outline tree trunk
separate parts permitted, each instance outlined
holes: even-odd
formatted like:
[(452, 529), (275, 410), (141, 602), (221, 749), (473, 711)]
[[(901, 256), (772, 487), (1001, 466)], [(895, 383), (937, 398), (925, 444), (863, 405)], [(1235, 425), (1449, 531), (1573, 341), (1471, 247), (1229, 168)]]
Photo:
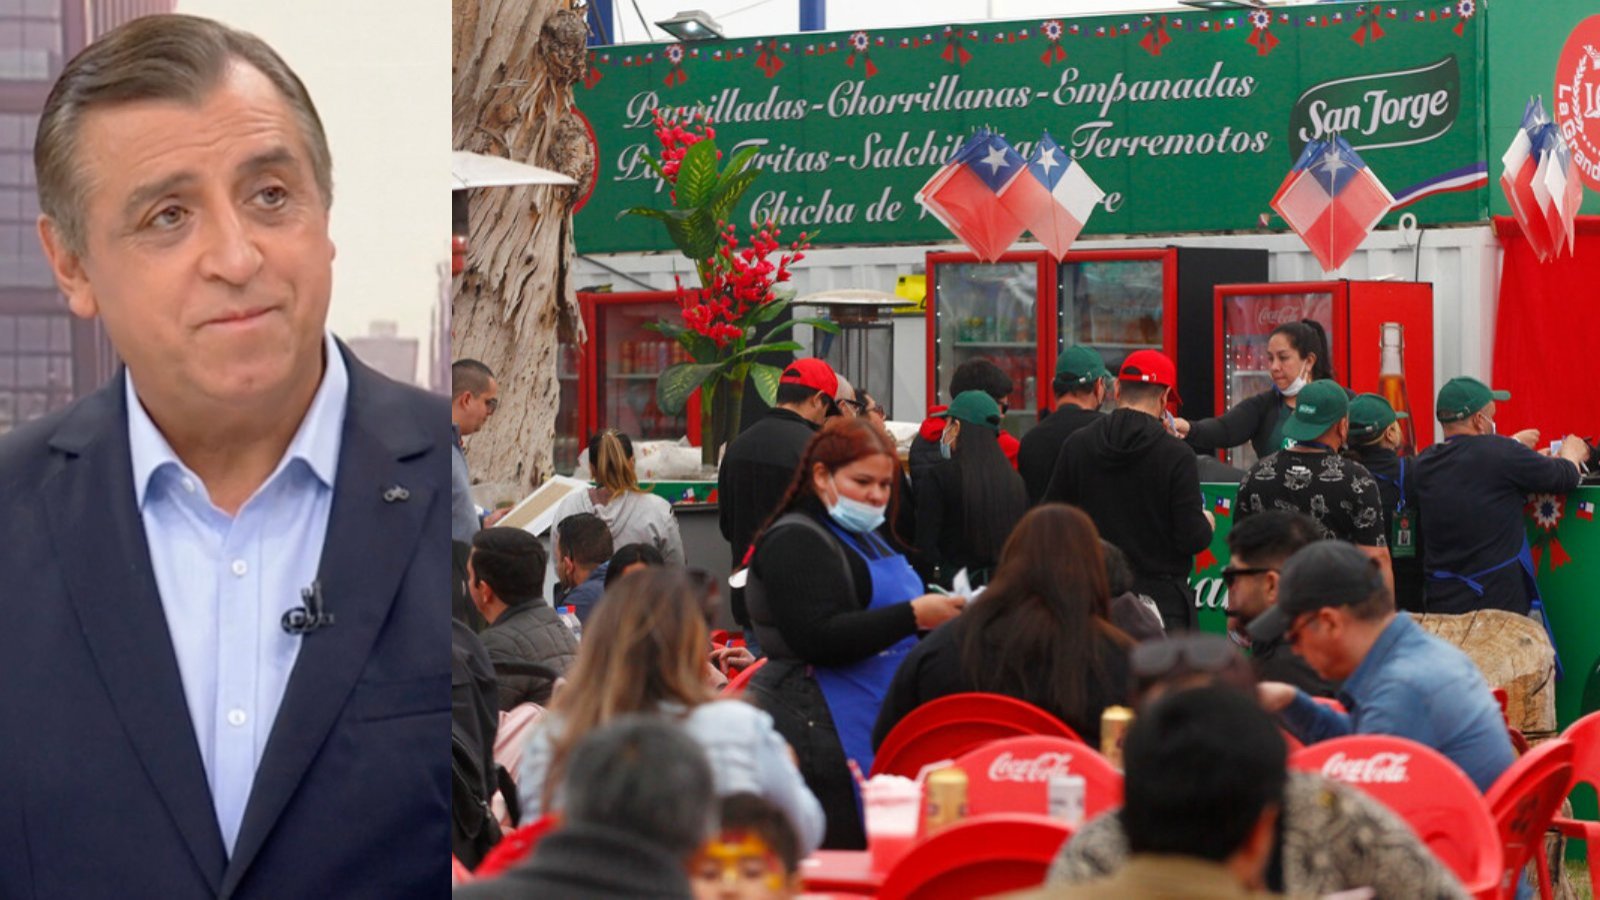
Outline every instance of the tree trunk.
[[(581, 342), (582, 326), (569, 269), (573, 253), (572, 210), (579, 188), (522, 185), (471, 190), (466, 268), (455, 280), (452, 307), (452, 355), (484, 361), (498, 376), (500, 407), (481, 431), (467, 439), (467, 457), (476, 482), (503, 485), (501, 494), (518, 498), (553, 473), (553, 440), (559, 397), (557, 366), (560, 333)], [(572, 113), (573, 85), (582, 78), (587, 62), (585, 21), (562, 0), (453, 0), (453, 149), (486, 153), (557, 170), (585, 185), (596, 162), (581, 121)]]

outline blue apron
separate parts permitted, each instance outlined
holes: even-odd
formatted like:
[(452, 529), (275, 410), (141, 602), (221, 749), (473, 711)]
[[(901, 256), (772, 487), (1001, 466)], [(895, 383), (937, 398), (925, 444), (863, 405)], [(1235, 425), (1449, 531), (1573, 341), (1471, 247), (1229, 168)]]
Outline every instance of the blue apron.
[[(1525, 588), (1530, 599), (1530, 616), (1536, 618), (1545, 630), (1554, 654), (1556, 679), (1563, 679), (1564, 672), (1552, 628), (1545, 613), (1533, 563), (1529, 542), (1525, 535), (1522, 545), (1517, 555), (1480, 571), (1465, 575), (1442, 570), (1432, 570), (1425, 573), (1429, 580), (1454, 580), (1462, 582), (1478, 597), (1484, 597), (1485, 590), (1480, 580), (1488, 575), (1515, 564), (1519, 565), (1523, 572)], [(1446, 443), (1459, 439), (1465, 435), (1454, 435), (1445, 439)]]
[(1564, 673), (1552, 628), (1545, 614), (1532, 560), (1531, 548), (1525, 536), (1519, 553), (1511, 558), (1485, 569), (1466, 575), (1440, 570), (1428, 571), (1427, 578), (1434, 580), (1454, 580), (1463, 583), (1479, 597), (1484, 596), (1485, 590), (1481, 582), (1484, 577), (1515, 564), (1520, 565), (1524, 578), (1525, 588), (1530, 598), (1530, 615), (1539, 621), (1546, 632), (1554, 654), (1556, 676), (1557, 680), (1563, 679)]
[[(851, 664), (832, 667), (814, 666), (814, 676), (824, 696), (845, 756), (856, 761), (864, 773), (870, 772), (874, 757), (871, 735), (882, 703), (892, 679), (902, 660), (917, 644), (917, 636), (911, 635), (880, 652)], [(893, 551), (877, 534), (856, 535), (829, 521), (826, 525), (844, 542), (867, 561), (873, 592), (867, 609), (880, 609), (909, 601), (925, 592), (922, 581), (902, 555)]]

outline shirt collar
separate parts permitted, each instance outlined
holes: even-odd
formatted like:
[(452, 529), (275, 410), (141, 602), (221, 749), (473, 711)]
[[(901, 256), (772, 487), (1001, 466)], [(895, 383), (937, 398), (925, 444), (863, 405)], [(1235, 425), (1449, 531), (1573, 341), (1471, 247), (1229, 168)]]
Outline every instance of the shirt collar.
[[(302, 460), (325, 486), (332, 487), (337, 467), (349, 390), (348, 369), (331, 332), (325, 332), (324, 346), (325, 366), (323, 378), (299, 427), (269, 481), (294, 460)], [(160, 469), (169, 464), (188, 471), (138, 399), (131, 372), (125, 372), (124, 380), (128, 431), (137, 505), (142, 509), (151, 480)]]
[(1384, 629), (1361, 662), (1343, 684), (1341, 691), (1347, 706), (1353, 710), (1355, 704), (1361, 700), (1365, 683), (1375, 677), (1373, 673), (1379, 670), (1394, 651), (1395, 647), (1410, 630), (1417, 627), (1406, 613), (1398, 613)]

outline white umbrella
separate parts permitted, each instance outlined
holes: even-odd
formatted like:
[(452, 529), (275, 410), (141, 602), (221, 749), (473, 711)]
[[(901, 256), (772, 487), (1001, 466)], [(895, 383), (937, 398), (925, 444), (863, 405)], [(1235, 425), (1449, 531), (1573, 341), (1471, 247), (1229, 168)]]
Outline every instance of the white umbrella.
[(575, 180), (558, 172), (500, 157), (465, 151), (454, 151), (452, 155), (452, 190), (471, 188), (532, 184), (537, 185), (576, 185)]

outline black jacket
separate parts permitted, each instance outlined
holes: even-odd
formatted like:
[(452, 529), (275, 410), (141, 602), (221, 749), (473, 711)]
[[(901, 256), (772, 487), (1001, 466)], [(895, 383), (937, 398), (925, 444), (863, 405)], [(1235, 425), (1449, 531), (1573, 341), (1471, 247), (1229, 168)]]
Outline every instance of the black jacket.
[(1284, 402), (1282, 394), (1273, 387), (1246, 398), (1221, 416), (1193, 421), (1186, 441), (1196, 452), (1205, 453), (1251, 444), (1258, 459), (1283, 449), (1282, 444), (1281, 422), (1287, 419), (1293, 410)]
[[(1404, 611), (1425, 612), (1423, 604), (1426, 581), (1423, 560), (1421, 523), (1416, 514), (1419, 508), (1416, 491), (1416, 460), (1411, 458), (1404, 461), (1405, 471), (1404, 483), (1405, 503), (1413, 515), (1414, 555), (1407, 557), (1396, 556), (1392, 538), (1390, 545), (1397, 606)], [(1392, 520), (1401, 503), (1401, 459), (1393, 450), (1375, 445), (1351, 447), (1350, 454), (1374, 475), (1380, 493), (1385, 532), (1392, 537)]]
[(450, 896), (456, 900), (522, 900), (527, 897), (560, 900), (583, 898), (664, 898), (689, 900), (692, 896), (685, 863), (628, 831), (586, 824), (567, 824), (543, 837), (527, 861), (496, 878), (470, 883), (455, 889)]
[[(807, 445), (819, 427), (793, 411), (775, 406), (728, 444), (718, 474), (718, 510), (721, 535), (729, 542), (733, 570), (741, 568), (750, 544), (756, 533), (778, 506), (794, 478)], [(730, 599), (734, 618), (742, 625), (748, 624), (741, 591), (735, 591)]]
[(1122, 549), (1136, 575), (1188, 578), (1194, 555), (1209, 546), (1213, 530), (1204, 515), (1195, 454), (1182, 441), (1168, 434), (1156, 417), (1130, 409), (1120, 409), (1072, 434), (1059, 457), (1055, 473), (1043, 497), (1046, 502), (1064, 502), (1079, 506), (1093, 519), (1102, 537)]
[[(973, 585), (980, 585), (986, 581), (988, 572), (997, 562), (998, 552), (988, 555), (979, 553), (967, 531), (962, 470), (956, 460), (945, 460), (925, 472), (916, 487), (916, 547), (922, 569), (947, 588), (956, 573), (965, 567), (974, 578)], [(1013, 520), (999, 537), (1000, 544), (1015, 524)], [(1006, 477), (1016, 479), (1015, 475), (1007, 470)]]
[(1018, 470), (1024, 481), (1030, 506), (1040, 503), (1054, 471), (1057, 458), (1067, 439), (1079, 429), (1100, 419), (1104, 414), (1096, 410), (1088, 410), (1068, 403), (1054, 411), (1023, 436), (1018, 453)]
[(1269, 642), (1253, 641), (1250, 648), (1252, 665), (1258, 680), (1283, 682), (1294, 686), (1315, 697), (1335, 697), (1339, 684), (1324, 679), (1315, 672), (1306, 661), (1292, 650), (1284, 638)]
[[(873, 734), (874, 747), (878, 746), (893, 727), (911, 711), (929, 701), (953, 694), (976, 691), (979, 687), (965, 675), (961, 658), (961, 647), (970, 619), (959, 617), (929, 633), (906, 658), (897, 671), (880, 710)], [(1079, 717), (1055, 707), (1039, 681), (1029, 686), (1035, 689), (1016, 696), (1045, 710), (1063, 721), (1093, 747), (1099, 747), (1101, 714), (1106, 706), (1128, 703), (1130, 683), (1127, 651), (1108, 638), (1096, 634), (1104, 669), (1098, 673), (1092, 670), (1088, 682), (1088, 715)], [(984, 636), (984, 656), (1007, 652), (991, 628)]]
[[(579, 651), (577, 640), (553, 609), (540, 598), (510, 608), (480, 636), (492, 662), (524, 662), (545, 665), (564, 675)], [(506, 711), (526, 701), (547, 706), (553, 685), (551, 680), (539, 676), (502, 674), (497, 676), (499, 709)]]

